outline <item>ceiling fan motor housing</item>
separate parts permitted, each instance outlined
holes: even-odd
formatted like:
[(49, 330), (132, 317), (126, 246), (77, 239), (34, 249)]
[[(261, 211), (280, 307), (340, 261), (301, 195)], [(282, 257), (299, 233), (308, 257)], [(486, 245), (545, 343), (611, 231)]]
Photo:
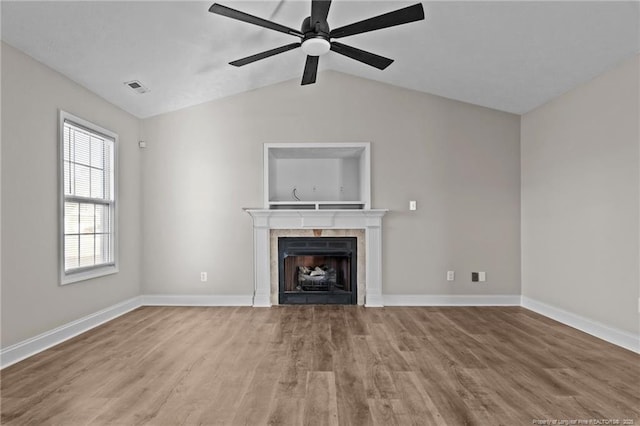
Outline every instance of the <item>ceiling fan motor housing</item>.
[(310, 34), (309, 33), (317, 35), (323, 35), (328, 38), (330, 31), (327, 21), (318, 21), (312, 24), (310, 16), (305, 18), (302, 24), (301, 29), (302, 33), (306, 36)]

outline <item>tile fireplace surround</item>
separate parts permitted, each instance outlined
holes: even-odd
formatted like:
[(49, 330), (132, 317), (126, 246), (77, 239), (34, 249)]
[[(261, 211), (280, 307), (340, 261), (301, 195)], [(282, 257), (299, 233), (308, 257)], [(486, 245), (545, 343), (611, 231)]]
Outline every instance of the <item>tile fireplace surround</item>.
[[(364, 251), (358, 255), (358, 303), (368, 307), (382, 307), (382, 219), (387, 211), (382, 209), (360, 210), (288, 210), (244, 209), (253, 218), (254, 252), (254, 286), (253, 307), (269, 307), (277, 303), (277, 262), (273, 265), (273, 246), (277, 247), (277, 237), (282, 236), (312, 236), (321, 232), (321, 236), (354, 236), (358, 238), (358, 247), (364, 247)], [(361, 265), (364, 256), (364, 268)], [(365, 274), (360, 274), (363, 268)]]

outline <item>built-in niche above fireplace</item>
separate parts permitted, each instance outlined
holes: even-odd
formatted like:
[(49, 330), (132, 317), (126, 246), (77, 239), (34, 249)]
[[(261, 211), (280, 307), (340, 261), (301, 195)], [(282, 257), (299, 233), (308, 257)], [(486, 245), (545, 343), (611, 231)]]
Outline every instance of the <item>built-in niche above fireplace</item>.
[(265, 200), (264, 207), (268, 209), (317, 210), (324, 209), (370, 209), (370, 143), (309, 143), (285, 144), (269, 143), (264, 145), (264, 188)]
[(353, 237), (280, 237), (278, 240), (279, 304), (357, 304), (357, 238)]

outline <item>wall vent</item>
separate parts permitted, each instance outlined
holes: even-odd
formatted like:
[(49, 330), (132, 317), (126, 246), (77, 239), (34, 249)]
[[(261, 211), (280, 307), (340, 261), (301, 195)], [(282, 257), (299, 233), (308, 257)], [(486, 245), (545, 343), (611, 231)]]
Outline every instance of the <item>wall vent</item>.
[(140, 82), (140, 81), (134, 80), (123, 83), (126, 85), (137, 92), (141, 94), (143, 94), (149, 92), (150, 90), (146, 87)]

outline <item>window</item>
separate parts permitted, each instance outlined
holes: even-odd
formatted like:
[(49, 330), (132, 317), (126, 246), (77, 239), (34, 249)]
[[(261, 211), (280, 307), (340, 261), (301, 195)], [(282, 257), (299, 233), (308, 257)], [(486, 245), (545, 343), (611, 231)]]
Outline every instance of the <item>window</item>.
[(60, 131), (61, 175), (60, 179), (61, 215), (61, 283), (66, 284), (117, 272), (116, 205), (116, 155), (117, 135), (65, 112), (60, 111)]

